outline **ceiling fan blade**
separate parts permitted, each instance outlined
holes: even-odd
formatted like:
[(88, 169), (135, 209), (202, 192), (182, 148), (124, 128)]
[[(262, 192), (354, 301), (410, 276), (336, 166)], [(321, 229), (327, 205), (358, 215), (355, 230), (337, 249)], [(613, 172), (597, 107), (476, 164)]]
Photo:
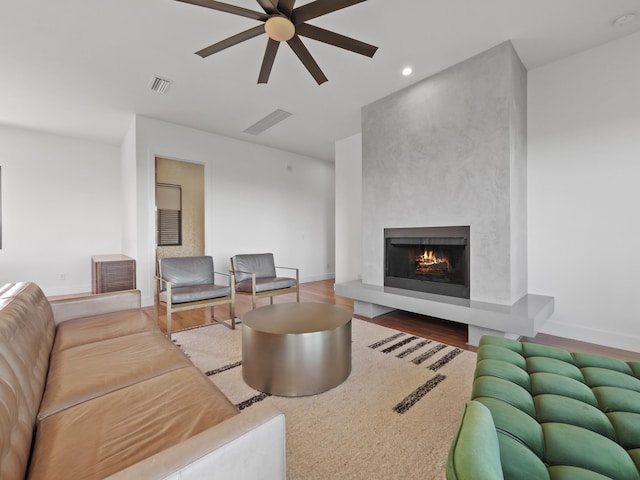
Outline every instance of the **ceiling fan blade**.
[(346, 36), (341, 35), (331, 31), (308, 24), (304, 23), (296, 25), (296, 31), (299, 35), (338, 47), (369, 57), (373, 57), (378, 47), (362, 42)]
[(265, 21), (270, 17), (267, 14), (236, 6), (212, 0), (175, 0), (185, 3), (212, 9), (229, 13), (261, 21)]
[(287, 42), (292, 49), (319, 85), (327, 81), (328, 80), (309, 52), (300, 39), (298, 35), (296, 35)]
[(294, 9), (292, 15), (292, 20), (295, 25), (297, 25), (301, 23), (326, 14), (366, 1), (367, 0), (316, 0)]
[(259, 25), (250, 29), (230, 37), (226, 39), (211, 45), (195, 53), (203, 58), (204, 58), (225, 49), (257, 36), (265, 32), (264, 25)]
[(280, 0), (278, 3), (278, 7), (279, 11), (288, 17), (290, 17), (292, 13), (294, 4), (295, 4), (295, 0)]
[(268, 81), (279, 46), (280, 42), (273, 40), (269, 38), (263, 60), (258, 80), (258, 84), (266, 84)]
[(274, 1), (270, 0), (257, 0), (257, 1), (266, 13), (270, 15), (279, 14), (279, 11), (277, 7), (278, 2), (279, 1), (275, 0), (275, 4), (274, 6)]

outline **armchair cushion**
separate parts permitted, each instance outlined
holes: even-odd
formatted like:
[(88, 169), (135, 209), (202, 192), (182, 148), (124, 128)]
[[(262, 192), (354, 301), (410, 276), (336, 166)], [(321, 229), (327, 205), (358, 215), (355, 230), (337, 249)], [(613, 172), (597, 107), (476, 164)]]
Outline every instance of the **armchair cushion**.
[(265, 253), (261, 254), (245, 254), (235, 255), (233, 263), (236, 274), (236, 284), (247, 280), (251, 281), (251, 273), (255, 273), (256, 279), (265, 278), (272, 278), (276, 277), (276, 271), (273, 253)]
[[(211, 256), (197, 256), (193, 257), (174, 257), (161, 259), (159, 263), (160, 276), (165, 280), (171, 282), (173, 290), (177, 287), (187, 287), (197, 285), (210, 285), (214, 284), (214, 270), (213, 261)], [(160, 282), (162, 291), (167, 289), (163, 282)]]
[[(256, 292), (258, 293), (266, 291), (276, 290), (285, 288), (296, 287), (296, 280), (292, 278), (276, 277), (271, 277), (269, 278), (256, 278)], [(236, 291), (252, 293), (252, 282), (250, 278), (236, 284)]]
[[(219, 286), (211, 284), (206, 285), (190, 286), (184, 287), (172, 288), (171, 292), (172, 304), (176, 304), (192, 302), (203, 300), (226, 297), (231, 294), (231, 288), (227, 286)], [(166, 302), (167, 298), (166, 291), (160, 292), (160, 298), (161, 302)]]

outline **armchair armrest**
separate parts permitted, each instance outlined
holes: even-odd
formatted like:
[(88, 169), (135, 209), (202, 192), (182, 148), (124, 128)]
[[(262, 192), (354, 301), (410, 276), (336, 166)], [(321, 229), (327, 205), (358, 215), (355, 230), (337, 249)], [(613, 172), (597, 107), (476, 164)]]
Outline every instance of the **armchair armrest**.
[(171, 287), (172, 283), (168, 280), (165, 278), (161, 276), (155, 275), (154, 278), (156, 281), (156, 296), (158, 296), (163, 290), (163, 283), (165, 286), (164, 288), (168, 291), (167, 295), (171, 296), (170, 295)]
[(243, 274), (250, 275), (252, 280), (253, 285), (255, 286), (256, 279), (256, 275), (255, 272), (240, 270), (236, 269), (234, 270), (230, 270), (230, 271), (233, 276), (234, 282), (235, 285), (236, 279), (236, 273), (241, 273)]
[(299, 270), (299, 269), (295, 267), (276, 266), (275, 266), (276, 269), (280, 269), (295, 270), (297, 273)]
[(296, 283), (299, 284), (299, 268), (293, 267), (275, 266), (276, 269), (280, 269), (291, 270), (295, 271), (295, 273)]
[(234, 271), (230, 270), (229, 271), (228, 273), (216, 271), (214, 271), (214, 275), (220, 275), (228, 278), (228, 280), (232, 283), (234, 283), (235, 275)]
[(99, 294), (90, 294), (68, 298), (51, 300), (50, 303), (53, 313), (56, 325), (64, 321), (73, 319), (131, 309), (141, 308), (141, 292), (138, 290), (127, 290), (125, 291), (114, 292)]

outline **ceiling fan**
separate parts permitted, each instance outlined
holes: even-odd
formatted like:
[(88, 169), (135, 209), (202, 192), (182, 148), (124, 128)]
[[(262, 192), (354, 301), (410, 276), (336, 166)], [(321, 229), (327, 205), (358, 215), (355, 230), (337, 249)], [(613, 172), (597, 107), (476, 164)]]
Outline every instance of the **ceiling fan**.
[(196, 53), (203, 58), (262, 34), (266, 33), (269, 37), (257, 83), (267, 83), (270, 75), (277, 51), (281, 42), (285, 40), (319, 85), (328, 80), (301, 40), (300, 35), (372, 58), (378, 47), (373, 46), (346, 36), (306, 23), (309, 20), (362, 2), (367, 0), (315, 0), (294, 9), (295, 0), (257, 0), (264, 13), (225, 3), (211, 0), (176, 0), (186, 3), (234, 14), (263, 22), (264, 23), (204, 48)]

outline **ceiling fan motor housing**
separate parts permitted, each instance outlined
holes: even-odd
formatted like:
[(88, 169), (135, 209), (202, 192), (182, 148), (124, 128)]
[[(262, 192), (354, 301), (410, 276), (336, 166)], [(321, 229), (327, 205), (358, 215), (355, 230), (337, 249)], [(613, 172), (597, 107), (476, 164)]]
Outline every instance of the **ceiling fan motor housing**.
[(278, 15), (273, 15), (264, 24), (266, 34), (273, 40), (281, 42), (290, 40), (295, 35), (295, 26), (288, 18)]

